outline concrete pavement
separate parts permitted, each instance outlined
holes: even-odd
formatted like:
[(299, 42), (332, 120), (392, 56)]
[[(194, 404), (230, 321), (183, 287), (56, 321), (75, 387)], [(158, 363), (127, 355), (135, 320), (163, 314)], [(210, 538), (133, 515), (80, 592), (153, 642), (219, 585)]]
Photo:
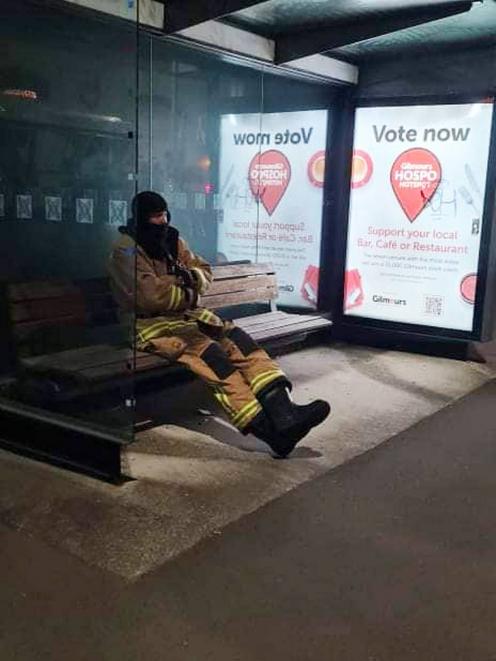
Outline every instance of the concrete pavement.
[(288, 461), (277, 461), (267, 456), (267, 447), (256, 439), (242, 437), (226, 423), (214, 407), (208, 390), (198, 381), (140, 399), (140, 414), (166, 419), (170, 423), (141, 434), (138, 442), (129, 447), (125, 469), (135, 479), (118, 488), (3, 453), (0, 465), (0, 522), (81, 559), (86, 564), (112, 572), (127, 580), (135, 580), (169, 561), (208, 537), (218, 535), (224, 527), (335, 467), (371, 449), (488, 381), (495, 372), (487, 365), (340, 345), (315, 347), (284, 356), (280, 362), (295, 384), (295, 400), (302, 402), (323, 395), (333, 403), (333, 415), (304, 440)]
[(242, 518), (134, 582), (123, 580), (116, 574), (91, 565), (67, 551), (33, 536), (29, 529), (0, 526), (1, 563), (0, 644), (2, 661), (89, 661), (94, 659), (168, 661), (400, 661), (490, 661), (496, 658), (494, 615), (496, 604), (496, 529), (494, 525), (495, 486), (496, 384), (494, 380), (372, 450), (296, 488), (253, 513)]

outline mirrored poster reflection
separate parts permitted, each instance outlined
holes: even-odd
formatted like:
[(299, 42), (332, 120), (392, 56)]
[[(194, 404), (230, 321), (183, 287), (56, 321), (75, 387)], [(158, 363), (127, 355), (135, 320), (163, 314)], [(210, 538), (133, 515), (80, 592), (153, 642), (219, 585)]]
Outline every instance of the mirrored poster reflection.
[(367, 318), (423, 325), (470, 332), (473, 328), (479, 257), (493, 109), (492, 103), (403, 107), (358, 108), (356, 117), (344, 300), (344, 313)]
[(227, 261), (248, 260), (274, 264), (279, 286), (279, 303), (297, 307), (316, 308), (318, 294), (327, 119), (327, 110), (310, 111), (264, 114), (223, 115), (221, 119), (220, 191), (223, 214), (218, 230), (218, 259)]

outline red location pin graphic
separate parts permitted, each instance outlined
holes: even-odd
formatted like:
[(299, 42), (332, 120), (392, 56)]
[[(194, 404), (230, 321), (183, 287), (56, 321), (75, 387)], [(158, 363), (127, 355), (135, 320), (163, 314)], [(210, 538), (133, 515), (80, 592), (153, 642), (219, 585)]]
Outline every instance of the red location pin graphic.
[(252, 160), (249, 167), (249, 180), (251, 192), (257, 200), (261, 201), (269, 215), (272, 215), (285, 193), (289, 184), (291, 177), (291, 167), (289, 162), (285, 155), (279, 151), (275, 150), (270, 150), (263, 153), (258, 153)]
[(441, 181), (442, 172), (441, 165), (437, 157), (429, 150), (422, 148), (414, 148), (400, 154), (392, 166), (390, 177), (392, 188), (402, 208), (410, 222), (414, 222), (434, 195)]

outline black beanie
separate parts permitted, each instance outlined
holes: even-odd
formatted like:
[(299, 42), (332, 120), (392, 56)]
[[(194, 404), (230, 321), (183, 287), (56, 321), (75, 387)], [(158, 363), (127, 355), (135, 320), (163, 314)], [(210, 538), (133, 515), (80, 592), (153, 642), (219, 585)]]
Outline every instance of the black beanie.
[[(150, 191), (142, 191), (132, 199), (132, 217), (128, 219), (128, 226), (120, 229), (121, 232), (130, 235), (145, 251), (152, 259), (174, 261), (177, 257), (178, 231), (168, 225), (171, 219), (166, 200), (160, 194)], [(165, 212), (167, 216), (167, 225), (149, 223), (150, 215)]]
[(151, 215), (165, 211), (168, 212), (168, 206), (166, 201), (160, 194), (150, 191), (144, 191), (139, 193), (133, 198), (132, 205), (132, 218), (130, 219), (134, 226), (138, 228), (143, 228), (148, 222)]

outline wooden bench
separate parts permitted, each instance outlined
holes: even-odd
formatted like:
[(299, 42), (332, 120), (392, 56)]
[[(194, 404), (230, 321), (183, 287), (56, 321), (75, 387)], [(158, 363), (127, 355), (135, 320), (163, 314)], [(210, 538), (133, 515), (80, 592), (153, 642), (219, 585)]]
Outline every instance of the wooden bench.
[[(107, 278), (82, 281), (36, 281), (8, 284), (7, 291), (11, 338), (16, 349), (18, 381), (44, 381), (48, 396), (58, 400), (117, 386), (125, 379), (133, 376), (138, 381), (173, 369), (185, 371), (182, 367), (170, 364), (166, 359), (144, 352), (134, 352), (127, 343), (125, 331), (118, 322), (118, 312)], [(311, 333), (327, 329), (332, 325), (329, 320), (317, 314), (296, 314), (277, 310), (275, 303), (278, 292), (275, 272), (271, 265), (246, 263), (214, 266), (214, 281), (208, 293), (202, 297), (201, 305), (215, 310), (244, 304), (263, 303), (270, 305), (270, 311), (235, 319), (236, 323), (248, 332), (255, 340), (264, 345), (285, 341), (303, 340)]]

